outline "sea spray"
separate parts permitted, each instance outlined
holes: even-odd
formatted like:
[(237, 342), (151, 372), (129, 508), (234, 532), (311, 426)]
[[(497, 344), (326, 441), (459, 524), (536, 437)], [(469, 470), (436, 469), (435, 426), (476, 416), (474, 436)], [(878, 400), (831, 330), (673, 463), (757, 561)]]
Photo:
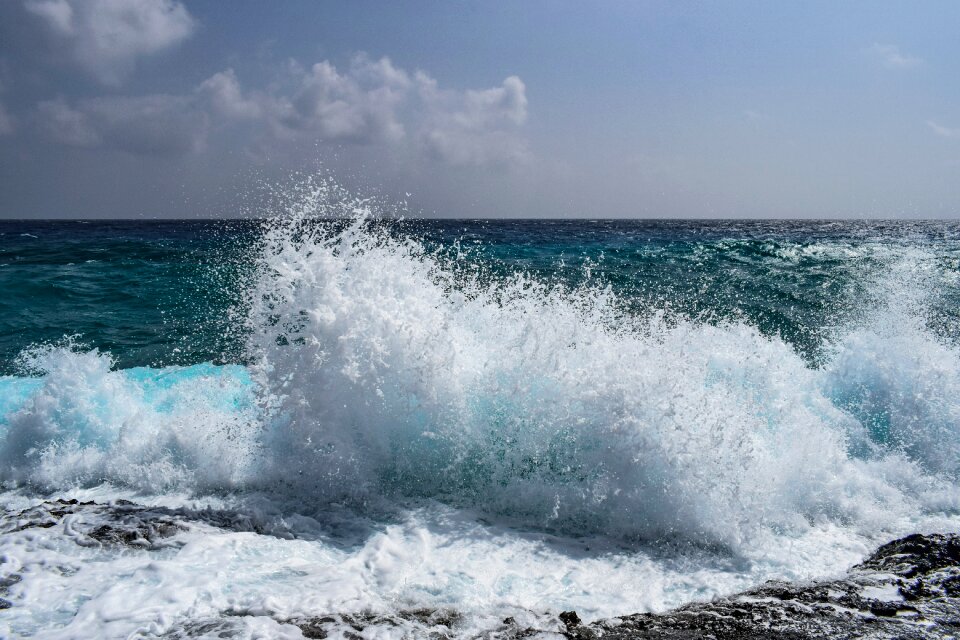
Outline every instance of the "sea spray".
[(48, 345), (24, 351), (21, 365), (40, 378), (0, 378), (0, 390), (14, 406), (4, 415), (3, 478), (8, 485), (26, 483), (48, 492), (108, 482), (149, 493), (182, 490), (206, 491), (227, 489), (249, 481), (258, 428), (249, 377), (244, 367), (201, 365), (156, 370), (145, 368), (114, 370), (109, 354), (81, 350), (73, 343), (58, 346)]
[(945, 277), (950, 275), (937, 268), (939, 259), (923, 248), (912, 248), (890, 257), (883, 272), (873, 277), (870, 300), (864, 300), (858, 323), (840, 332), (827, 348), (829, 358), (821, 373), (820, 386), (833, 402), (856, 418), (861, 432), (850, 434), (859, 441), (858, 455), (880, 457), (898, 452), (916, 462), (925, 471), (943, 476), (955, 483), (960, 477), (960, 351), (948, 339), (932, 331), (928, 311), (935, 304), (950, 303), (941, 299)]
[[(549, 286), (519, 274), (493, 282), (460, 278), (414, 240), (392, 236), (370, 223), (370, 212), (350, 202), (332, 202), (322, 184), (296, 213), (269, 233), (251, 315), (257, 378), (273, 404), (263, 479), (307, 498), (363, 504), (378, 498), (432, 497), (539, 527), (580, 534), (602, 532), (627, 538), (681, 537), (736, 547), (762, 530), (788, 531), (826, 520), (872, 529), (924, 507), (930, 497), (939, 507), (952, 485), (933, 476), (945, 468), (929, 438), (916, 438), (922, 455), (865, 427), (876, 446), (867, 460), (851, 442), (863, 434), (865, 417), (831, 401), (846, 355), (818, 370), (810, 367), (788, 344), (742, 323), (707, 324), (658, 314), (625, 316), (616, 296), (605, 288)], [(328, 216), (348, 213), (353, 221), (339, 231), (323, 233), (315, 212)], [(947, 358), (956, 357), (952, 348), (936, 343)], [(881, 353), (887, 345), (865, 346), (870, 353)], [(942, 432), (943, 419), (929, 428)]]
[[(109, 355), (64, 345), (27, 351), (36, 379), (6, 378), (7, 395), (1, 455), (4, 482), (53, 490), (110, 483), (152, 495), (174, 490), (199, 495), (229, 491), (271, 500), (283, 509), (307, 512), (341, 504), (360, 512), (429, 499), (534, 529), (579, 535), (602, 534), (623, 540), (676, 539), (744, 551), (758, 540), (832, 526), (871, 536), (921, 513), (957, 510), (957, 348), (931, 334), (914, 309), (894, 308), (895, 297), (876, 294), (877, 303), (854, 325), (838, 329), (819, 366), (798, 354), (793, 345), (742, 320), (705, 321), (651, 307), (637, 312), (609, 287), (592, 282), (570, 287), (521, 273), (495, 277), (440, 254), (378, 219), (376, 207), (327, 181), (308, 183), (291, 201), (288, 214), (267, 222), (253, 253), (255, 272), (244, 306), (249, 365), (114, 369)], [(901, 255), (905, 265), (928, 260), (921, 251)], [(896, 261), (885, 262), (897, 283)]]

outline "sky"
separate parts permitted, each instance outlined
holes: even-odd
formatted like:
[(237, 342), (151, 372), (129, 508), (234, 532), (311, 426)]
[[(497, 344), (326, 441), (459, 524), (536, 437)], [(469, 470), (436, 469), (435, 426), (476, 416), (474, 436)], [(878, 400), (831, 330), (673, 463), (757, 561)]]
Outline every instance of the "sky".
[(258, 194), (310, 174), (331, 175), (350, 190), (405, 205), (409, 214), (431, 217), (744, 218), (960, 218), (960, 3), (951, 1), (684, 2), (680, 1), (579, 2), (528, 0), (521, 2), (414, 1), (0, 0), (0, 218), (200, 218), (260, 215)]

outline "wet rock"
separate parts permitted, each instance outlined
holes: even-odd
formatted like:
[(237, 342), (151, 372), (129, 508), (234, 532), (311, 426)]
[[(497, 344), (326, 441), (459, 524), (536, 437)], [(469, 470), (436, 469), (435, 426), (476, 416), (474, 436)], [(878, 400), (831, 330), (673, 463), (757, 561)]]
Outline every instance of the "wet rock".
[(21, 581), (22, 577), (18, 574), (13, 573), (1, 578), (0, 579), (0, 596), (5, 596), (0, 599), (0, 609), (12, 608), (13, 603), (5, 597), (8, 596), (11, 587)]
[(565, 611), (559, 614), (560, 619), (568, 629), (575, 629), (581, 625), (581, 620), (575, 611)]
[(221, 638), (225, 639), (234, 638), (242, 635), (244, 630), (242, 623), (231, 619), (218, 618), (214, 619), (189, 621), (170, 629), (161, 636), (166, 640), (185, 640), (195, 638)]
[[(511, 640), (553, 634), (576, 640), (811, 640), (815, 638), (926, 640), (946, 640), (960, 637), (960, 534), (916, 534), (886, 544), (840, 579), (798, 583), (772, 581), (749, 591), (703, 603), (693, 603), (663, 614), (636, 614), (584, 624), (576, 611), (564, 611), (540, 628), (532, 628), (509, 616), (502, 624), (475, 637), (492, 640)], [(52, 499), (23, 510), (8, 510), (0, 516), (0, 535), (59, 526), (81, 546), (121, 546), (148, 549), (180, 544), (176, 535), (197, 521), (232, 530), (250, 530), (283, 537), (283, 530), (263, 529), (260, 523), (242, 514), (224, 511), (154, 508), (123, 501), (106, 504)], [(465, 636), (462, 614), (447, 608), (416, 608), (387, 613), (362, 612), (320, 615), (276, 622), (294, 624), (306, 638), (357, 638), (380, 634), (438, 640)], [(232, 637), (240, 632), (242, 623), (233, 618), (249, 614), (226, 612), (219, 618), (188, 622), (172, 630), (166, 637)], [(16, 605), (19, 574), (0, 575), (0, 610)], [(64, 576), (77, 569), (63, 565)]]
[(161, 540), (173, 536), (183, 528), (172, 522), (160, 522), (140, 521), (135, 523), (125, 523), (121, 525), (102, 525), (87, 534), (90, 539), (95, 540), (103, 544), (114, 544), (152, 548), (158, 546)]
[(599, 636), (595, 630), (583, 625), (581, 620), (575, 611), (565, 611), (559, 614), (559, 618), (566, 629), (566, 635), (577, 640), (593, 640)]
[(918, 575), (928, 574), (945, 569), (960, 567), (960, 535), (950, 534), (932, 534), (928, 535), (914, 534), (883, 545), (869, 558), (856, 568), (860, 569), (894, 573), (904, 578), (912, 578)]
[[(557, 628), (532, 628), (519, 625), (514, 617), (505, 618), (501, 626), (475, 637), (492, 640), (516, 640), (550, 634), (577, 640), (810, 640), (828, 638), (884, 640), (943, 640), (960, 638), (960, 535), (912, 535), (885, 545), (841, 579), (804, 583), (770, 582), (752, 590), (710, 602), (690, 604), (662, 614), (635, 614), (585, 625), (575, 610), (559, 613)], [(415, 609), (384, 615), (368, 613), (325, 616), (285, 621), (297, 625), (306, 638), (369, 636), (374, 627), (401, 628), (405, 637), (441, 638), (460, 637), (457, 626), (461, 616), (449, 610)]]
[(461, 614), (451, 609), (441, 608), (416, 608), (385, 614), (366, 613), (329, 615), (288, 620), (282, 621), (299, 627), (305, 638), (325, 638), (332, 635), (351, 637), (372, 627), (393, 628), (402, 628), (407, 632), (412, 632), (414, 637), (441, 640), (456, 637), (455, 628), (462, 618)]
[(705, 603), (691, 604), (663, 614), (636, 614), (586, 625), (569, 623), (575, 619), (575, 611), (561, 614), (568, 638), (581, 638), (585, 628), (595, 632), (598, 638), (613, 640), (774, 640), (811, 640), (819, 638), (925, 640), (956, 638), (960, 627), (960, 599), (956, 590), (960, 582), (960, 535), (917, 534), (886, 544), (841, 579), (798, 584), (771, 582), (750, 591)]
[(168, 539), (186, 528), (175, 515), (164, 509), (155, 509), (122, 500), (109, 504), (58, 499), (44, 502), (23, 510), (14, 512), (8, 511), (0, 517), (0, 533), (12, 533), (40, 528), (45, 529), (63, 525), (65, 533), (69, 533), (80, 546), (117, 545), (154, 549), (175, 544)]

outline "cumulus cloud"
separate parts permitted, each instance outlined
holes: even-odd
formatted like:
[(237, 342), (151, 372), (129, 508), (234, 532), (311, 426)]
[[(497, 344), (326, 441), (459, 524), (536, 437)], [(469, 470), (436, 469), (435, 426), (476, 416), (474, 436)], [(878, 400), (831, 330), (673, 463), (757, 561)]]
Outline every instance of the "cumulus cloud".
[(261, 98), (253, 98), (244, 96), (233, 68), (217, 73), (203, 82), (198, 89), (198, 93), (207, 99), (212, 109), (217, 115), (228, 118), (241, 119), (255, 119), (263, 116), (264, 108)]
[(81, 101), (72, 107), (61, 100), (42, 102), (38, 108), (40, 125), (50, 138), (69, 145), (90, 147), (103, 146), (140, 154), (165, 155), (190, 152), (202, 148), (209, 130), (243, 125), (256, 136), (280, 144), (301, 140), (404, 148), (453, 165), (503, 164), (523, 160), (529, 152), (520, 130), (528, 115), (524, 83), (516, 76), (508, 77), (500, 86), (481, 90), (453, 90), (440, 88), (435, 80), (423, 72), (408, 73), (384, 57), (376, 61), (361, 54), (342, 71), (326, 60), (305, 68), (292, 63), (286, 80), (263, 89), (245, 89), (232, 68), (214, 74), (185, 96), (157, 95), (134, 98), (110, 97)]
[(522, 160), (527, 154), (526, 141), (515, 135), (516, 128), (525, 122), (527, 115), (527, 102), (524, 83), (516, 76), (509, 76), (499, 87), (483, 90), (452, 91), (439, 89), (435, 80), (422, 73), (417, 73), (418, 95), (425, 109), (426, 117), (420, 131), (420, 141), (429, 153), (451, 164), (458, 165), (472, 164), (476, 165)]
[(934, 121), (931, 120), (926, 122), (934, 133), (940, 136), (950, 138), (960, 138), (960, 128), (952, 128), (943, 126)]
[(76, 106), (71, 106), (61, 99), (43, 102), (38, 105), (38, 119), (40, 127), (50, 139), (63, 144), (81, 147), (103, 147), (146, 156), (177, 156), (201, 149), (205, 143), (208, 126), (208, 117), (192, 96), (173, 96), (162, 93), (139, 97), (104, 97), (80, 101)]
[(894, 45), (876, 43), (865, 49), (865, 53), (870, 56), (879, 61), (885, 68), (895, 70), (902, 70), (914, 68), (919, 66), (924, 62), (921, 58), (901, 52), (899, 48)]
[(181, 3), (173, 0), (25, 0), (24, 6), (43, 23), (54, 42), (59, 46), (82, 68), (106, 85), (118, 85), (133, 69), (138, 57), (158, 53), (179, 43), (191, 35), (195, 29), (195, 20)]
[(432, 157), (453, 165), (503, 164), (522, 160), (528, 156), (527, 144), (520, 131), (527, 117), (526, 87), (520, 78), (510, 75), (500, 86), (481, 90), (453, 90), (440, 88), (436, 80), (420, 70), (412, 74), (394, 65), (387, 57), (375, 60), (360, 54), (342, 72), (327, 60), (305, 69), (293, 64), (291, 82), (283, 92), (244, 91), (232, 69), (219, 73), (202, 83), (199, 91), (220, 117), (237, 120), (260, 121), (266, 131), (282, 140), (310, 134), (326, 141), (366, 144), (410, 145)]
[(300, 76), (298, 85), (291, 96), (278, 100), (274, 115), (278, 124), (293, 131), (314, 133), (327, 140), (344, 140), (358, 143), (397, 142), (406, 136), (406, 128), (400, 120), (398, 109), (407, 99), (411, 81), (407, 73), (395, 67), (387, 57), (374, 62), (361, 55), (342, 74), (328, 61), (318, 62)]
[(408, 73), (394, 66), (387, 57), (374, 61), (364, 56), (357, 56), (345, 71), (341, 72), (329, 61), (318, 62), (307, 69), (291, 62), (290, 81), (282, 90), (274, 88), (272, 92), (243, 90), (234, 71), (230, 69), (216, 74), (202, 83), (197, 92), (210, 104), (212, 111), (222, 118), (237, 120), (260, 120), (277, 138), (288, 139), (309, 135), (323, 140), (367, 144), (379, 142), (397, 143), (407, 135), (400, 109), (407, 100), (412, 83)]
[(92, 147), (100, 144), (101, 139), (85, 114), (72, 108), (61, 99), (41, 102), (38, 106), (38, 119), (41, 129), (51, 140), (72, 146), (85, 147)]

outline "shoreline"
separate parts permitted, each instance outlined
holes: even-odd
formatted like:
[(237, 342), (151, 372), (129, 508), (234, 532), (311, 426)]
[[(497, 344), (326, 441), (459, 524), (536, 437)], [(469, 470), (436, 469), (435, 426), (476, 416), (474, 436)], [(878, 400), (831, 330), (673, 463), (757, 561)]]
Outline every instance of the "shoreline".
[[(219, 617), (181, 621), (159, 637), (233, 637), (251, 617), (267, 617), (284, 628), (308, 638), (357, 637), (366, 630), (394, 629), (405, 637), (515, 639), (537, 637), (560, 637), (575, 640), (676, 640), (685, 639), (752, 640), (782, 638), (801, 640), (818, 638), (943, 639), (956, 638), (960, 632), (960, 534), (914, 534), (888, 542), (839, 578), (798, 582), (770, 581), (746, 591), (704, 602), (693, 602), (662, 613), (636, 613), (584, 624), (574, 610), (540, 618), (535, 626), (528, 626), (511, 616), (503, 619), (500, 625), (480, 632), (460, 626), (466, 616), (451, 608), (410, 608), (384, 614), (367, 612), (331, 613), (283, 619), (260, 611), (226, 610)], [(72, 533), (78, 546), (151, 550), (177, 547), (176, 535), (190, 527), (191, 517), (174, 509), (152, 508), (124, 500), (108, 503), (49, 500), (22, 511), (8, 510), (0, 519), (0, 535), (54, 527), (82, 514), (97, 514), (98, 526)], [(22, 577), (13, 573), (0, 576), (0, 609), (16, 608), (16, 586)], [(209, 521), (210, 525), (231, 528), (238, 523)]]

